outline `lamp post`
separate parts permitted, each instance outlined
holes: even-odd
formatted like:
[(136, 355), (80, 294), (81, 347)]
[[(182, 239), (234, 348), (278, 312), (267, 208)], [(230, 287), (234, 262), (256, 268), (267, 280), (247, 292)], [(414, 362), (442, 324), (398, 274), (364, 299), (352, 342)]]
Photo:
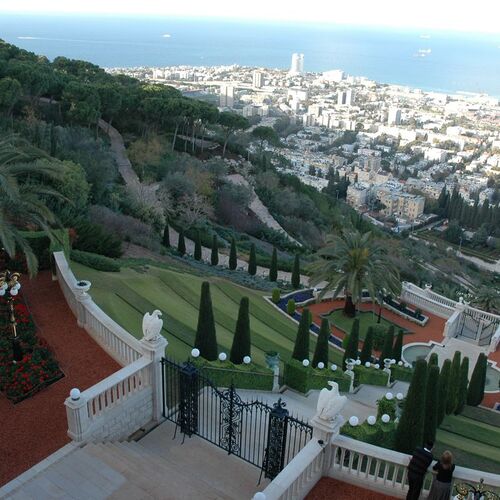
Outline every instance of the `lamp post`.
[(13, 355), (13, 362), (15, 363), (20, 362), (23, 356), (20, 340), (17, 334), (16, 322), (14, 310), (14, 299), (18, 294), (21, 285), (19, 281), (20, 275), (19, 273), (7, 270), (0, 273), (0, 297), (3, 296), (6, 298), (8, 308), (9, 320), (13, 335), (12, 343)]

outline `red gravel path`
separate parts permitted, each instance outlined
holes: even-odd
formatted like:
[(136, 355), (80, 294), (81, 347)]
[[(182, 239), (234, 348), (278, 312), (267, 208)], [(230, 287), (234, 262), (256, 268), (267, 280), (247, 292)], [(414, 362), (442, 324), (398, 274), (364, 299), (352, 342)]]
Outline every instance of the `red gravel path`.
[(23, 279), (23, 289), (24, 297), (38, 327), (38, 335), (46, 340), (54, 352), (65, 377), (32, 397), (18, 404), (14, 405), (0, 392), (0, 485), (4, 484), (68, 443), (66, 414), (64, 402), (71, 388), (76, 387), (84, 390), (121, 368), (117, 363), (104, 352), (84, 330), (79, 328), (73, 315), (66, 303), (57, 281), (52, 282), (50, 272), (42, 272), (33, 280)]
[(323, 477), (315, 486), (307, 496), (305, 500), (388, 500), (392, 500), (396, 498), (358, 487), (327, 477)]

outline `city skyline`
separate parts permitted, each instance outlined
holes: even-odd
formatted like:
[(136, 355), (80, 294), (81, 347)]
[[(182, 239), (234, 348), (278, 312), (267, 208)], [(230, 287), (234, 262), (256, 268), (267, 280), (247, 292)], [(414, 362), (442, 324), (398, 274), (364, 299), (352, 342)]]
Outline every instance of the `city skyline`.
[(475, 2), (475, 9), (456, 9), (455, 4), (448, 0), (437, 3), (430, 0), (424, 0), (408, 15), (408, 11), (403, 11), (396, 0), (386, 0), (375, 4), (366, 0), (361, 0), (355, 11), (351, 9), (328, 9), (318, 0), (312, 0), (306, 9), (298, 1), (268, 3), (261, 0), (255, 0), (250, 11), (245, 4), (240, 6), (228, 0), (218, 0), (209, 5), (198, 0), (185, 4), (160, 5), (156, 0), (146, 0), (137, 5), (120, 3), (114, 0), (104, 3), (96, 1), (70, 3), (59, 0), (49, 0), (44, 3), (42, 11), (39, 3), (32, 0), (23, 0), (12, 4), (0, 5), (0, 12), (22, 13), (116, 15), (149, 15), (174, 17), (228, 19), (262, 21), (265, 13), (265, 21), (297, 22), (409, 29), (420, 29), (500, 34), (497, 21), (500, 10), (500, 6), (488, 0), (479, 0)]

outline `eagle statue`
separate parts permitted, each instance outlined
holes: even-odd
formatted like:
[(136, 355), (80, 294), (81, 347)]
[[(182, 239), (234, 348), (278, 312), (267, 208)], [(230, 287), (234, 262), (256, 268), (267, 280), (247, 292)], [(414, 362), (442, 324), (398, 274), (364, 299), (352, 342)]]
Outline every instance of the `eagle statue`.
[(145, 313), (143, 319), (142, 325), (143, 333), (143, 338), (148, 341), (152, 342), (157, 340), (161, 336), (160, 333), (163, 326), (163, 321), (161, 318), (162, 312), (158, 310), (154, 310), (153, 313)]
[(328, 384), (332, 389), (324, 388), (322, 389), (319, 396), (317, 406), (317, 417), (322, 420), (331, 421), (335, 420), (344, 406), (347, 400), (346, 396), (340, 396), (338, 388), (338, 384), (333, 381), (329, 381)]

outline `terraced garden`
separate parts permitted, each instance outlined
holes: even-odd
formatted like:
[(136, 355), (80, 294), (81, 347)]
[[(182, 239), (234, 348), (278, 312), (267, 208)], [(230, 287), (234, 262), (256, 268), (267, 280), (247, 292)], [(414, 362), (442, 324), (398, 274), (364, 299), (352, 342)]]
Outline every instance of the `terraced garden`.
[[(235, 329), (240, 298), (247, 295), (250, 300), (250, 319), (253, 361), (260, 366), (265, 366), (265, 351), (278, 351), (282, 360), (290, 359), (298, 326), (266, 302), (263, 297), (264, 293), (239, 286), (219, 278), (194, 276), (174, 267), (166, 268), (144, 266), (122, 268), (119, 273), (109, 273), (97, 271), (76, 263), (71, 263), (73, 271), (77, 279), (86, 279), (92, 282), (91, 295), (98, 305), (110, 316), (137, 338), (142, 338), (142, 318), (144, 313), (158, 309), (163, 312), (164, 325), (163, 332), (169, 343), (167, 354), (175, 359), (184, 360), (188, 357), (193, 345), (197, 325), (201, 283), (205, 280), (211, 281), (211, 293), (219, 347), (219, 351), (229, 353)], [(330, 362), (340, 364), (342, 356), (340, 350), (330, 347)], [(317, 337), (311, 336), (311, 360)]]

